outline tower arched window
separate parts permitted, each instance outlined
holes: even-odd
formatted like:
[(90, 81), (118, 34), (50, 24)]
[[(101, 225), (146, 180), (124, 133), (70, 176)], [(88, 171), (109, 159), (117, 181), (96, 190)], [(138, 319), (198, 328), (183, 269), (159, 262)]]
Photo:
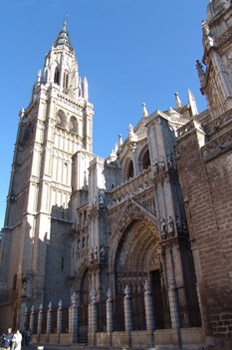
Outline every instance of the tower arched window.
[(58, 67), (56, 67), (54, 78), (54, 83), (58, 84), (59, 86), (60, 82), (60, 71)]
[(65, 127), (65, 115), (63, 111), (61, 110), (59, 110), (57, 114), (57, 120), (56, 124), (61, 127)]
[(129, 162), (127, 177), (127, 179), (129, 179), (134, 177), (134, 168), (132, 160)]
[(67, 70), (66, 69), (63, 75), (63, 87), (64, 89), (68, 89), (69, 81), (69, 75)]
[(72, 116), (70, 122), (70, 130), (73, 132), (77, 133), (78, 131), (78, 123), (76, 118)]

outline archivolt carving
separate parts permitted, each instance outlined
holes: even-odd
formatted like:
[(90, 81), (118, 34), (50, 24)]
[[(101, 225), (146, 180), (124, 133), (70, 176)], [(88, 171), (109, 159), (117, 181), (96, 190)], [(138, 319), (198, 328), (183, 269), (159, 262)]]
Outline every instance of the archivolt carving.
[(135, 220), (127, 227), (118, 243), (116, 254), (115, 253), (114, 270), (116, 291), (119, 295), (125, 285), (129, 285), (132, 290), (132, 293), (139, 293), (140, 288), (148, 277), (148, 274), (155, 269), (160, 269), (160, 248), (158, 242), (158, 235), (155, 234), (155, 227), (152, 232), (145, 221)]

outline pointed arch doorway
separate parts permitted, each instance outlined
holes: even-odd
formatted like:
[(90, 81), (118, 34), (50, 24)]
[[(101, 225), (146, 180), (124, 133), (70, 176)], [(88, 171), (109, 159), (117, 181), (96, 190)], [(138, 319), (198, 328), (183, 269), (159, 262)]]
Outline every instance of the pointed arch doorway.
[(164, 284), (163, 269), (161, 259), (161, 250), (159, 242), (159, 236), (156, 228), (141, 218), (137, 220), (135, 218), (126, 228), (122, 235), (118, 245), (115, 257), (115, 293), (116, 297), (123, 297), (125, 286), (128, 285), (130, 289), (132, 304), (133, 330), (141, 330), (146, 329), (144, 302), (144, 285), (146, 280), (148, 280), (150, 284), (153, 297), (153, 302), (154, 306), (159, 305), (159, 322), (156, 322), (158, 328), (165, 328), (165, 321), (162, 314), (167, 305), (167, 299), (163, 297)]

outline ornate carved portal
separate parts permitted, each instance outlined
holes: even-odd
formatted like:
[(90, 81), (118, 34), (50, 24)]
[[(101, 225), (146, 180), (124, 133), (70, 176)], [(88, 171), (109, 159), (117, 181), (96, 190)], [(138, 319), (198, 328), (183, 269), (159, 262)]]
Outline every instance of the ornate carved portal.
[(117, 248), (115, 263), (115, 277), (116, 295), (124, 295), (125, 284), (129, 286), (132, 295), (140, 294), (144, 292), (144, 284), (146, 279), (151, 280), (152, 271), (161, 270), (161, 254), (158, 235), (156, 229), (152, 230), (151, 225), (142, 220), (133, 220), (124, 232), (121, 238)]

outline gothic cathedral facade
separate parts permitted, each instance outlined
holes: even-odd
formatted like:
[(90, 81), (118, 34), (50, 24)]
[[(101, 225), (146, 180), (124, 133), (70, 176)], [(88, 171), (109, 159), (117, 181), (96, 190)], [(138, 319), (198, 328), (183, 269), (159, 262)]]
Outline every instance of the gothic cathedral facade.
[[(232, 8), (230, 0), (210, 0), (207, 9), (207, 20), (202, 22), (203, 38), (203, 63), (196, 62), (202, 92), (206, 97), (208, 109), (199, 114), (194, 96), (188, 90), (188, 104), (183, 106), (176, 92), (176, 108), (149, 114), (143, 104), (142, 118), (135, 127), (129, 124), (129, 135), (123, 143), (121, 135), (117, 144), (106, 160), (92, 153), (92, 133), (93, 105), (89, 101), (87, 79), (79, 76), (78, 65), (65, 23), (50, 51), (45, 58), (43, 72), (39, 71), (28, 108), (21, 110), (13, 163), (0, 256), (0, 327), (2, 331), (9, 326), (22, 327), (25, 308), (38, 310), (40, 306), (57, 305), (61, 299), (64, 306), (69, 306), (72, 293), (78, 296), (78, 307), (90, 305), (93, 295), (99, 305), (110, 296), (119, 303), (116, 309), (120, 311), (120, 300), (130, 293), (132, 316), (134, 311), (135, 317), (129, 338), (118, 336), (117, 345), (171, 346), (201, 349), (230, 349), (232, 342), (232, 240), (231, 236), (232, 180)], [(151, 294), (154, 319), (153, 326), (149, 325), (141, 315), (148, 312), (141, 299), (145, 291)], [(89, 344), (106, 346), (106, 337), (92, 338), (88, 329)], [(120, 325), (115, 316), (114, 331), (123, 331)], [(136, 332), (149, 332), (149, 337), (142, 338)], [(100, 331), (107, 333), (104, 327)]]

